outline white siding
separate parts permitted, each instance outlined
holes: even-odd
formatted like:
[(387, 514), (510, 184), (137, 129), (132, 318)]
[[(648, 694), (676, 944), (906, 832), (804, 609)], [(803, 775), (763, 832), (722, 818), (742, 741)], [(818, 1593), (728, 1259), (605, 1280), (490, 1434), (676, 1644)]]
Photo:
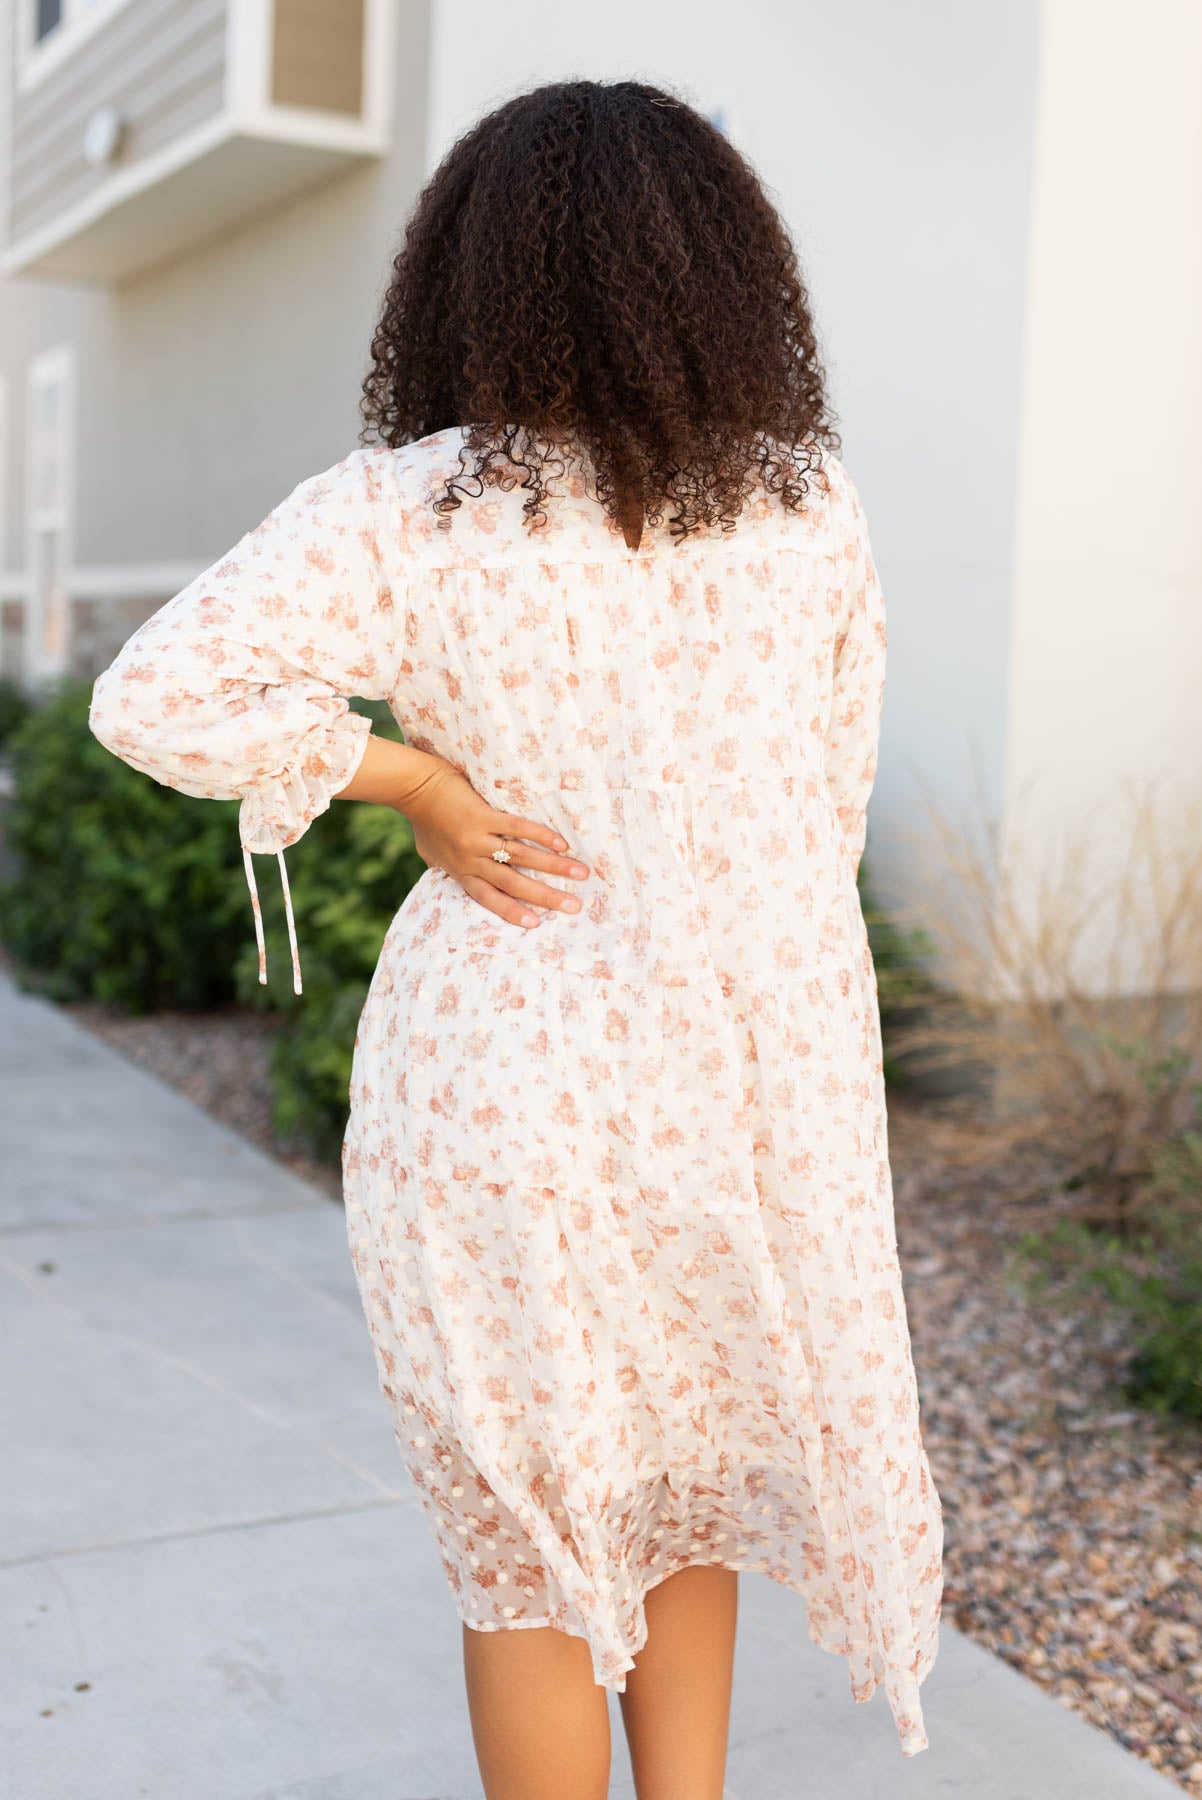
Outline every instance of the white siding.
[[(163, 147), (219, 111), (223, 100), (226, 45), (226, 0), (131, 0), (36, 87), (13, 95), (13, 140), (8, 235), (14, 242), (88, 197), (114, 169), (125, 168)], [(95, 168), (85, 158), (83, 143), (88, 119), (102, 106), (113, 106), (125, 124), (114, 162)]]

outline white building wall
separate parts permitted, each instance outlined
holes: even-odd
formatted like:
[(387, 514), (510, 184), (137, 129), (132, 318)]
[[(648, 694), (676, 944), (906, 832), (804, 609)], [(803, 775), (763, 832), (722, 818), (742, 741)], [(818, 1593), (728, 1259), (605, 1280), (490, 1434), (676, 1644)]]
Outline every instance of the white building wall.
[[(345, 455), (357, 442), (359, 393), (387, 264), (422, 179), (428, 44), (423, 0), (399, 0), (392, 141), (386, 156), (353, 173), (341, 176), (113, 290), (108, 338), (93, 374), (94, 464), (80, 512), (80, 561), (90, 564), (193, 561), (198, 568), (222, 552), (300, 480)], [(105, 471), (102, 443), (119, 446), (119, 463)]]
[(864, 496), (890, 615), (890, 650), (880, 771), (870, 819), (869, 872), (888, 901), (922, 901), (926, 874), (912, 847), (928, 789), (948, 813), (982, 800), (1041, 859), (1025, 795), (1034, 779), (1046, 831), (1135, 772), (1168, 769), (1189, 787), (1202, 767), (1202, 551), (1197, 494), (1202, 491), (1202, 7), (1197, 0), (1151, 0), (1137, 15), (1116, 0), (1016, 0), (1007, 7), (885, 0), (769, 0), (741, 36), (716, 0), (697, 0), (687, 13), (614, 0), (602, 30), (595, 11), (532, 0), (520, 20), (479, 0), (400, 0), (393, 146), (386, 157), (113, 290), (15, 282), (0, 288), (0, 372), (8, 397), (7, 561), (0, 591), (21, 590), (23, 397), (29, 360), (63, 340), (78, 347), (75, 557), (93, 593), (139, 596), (144, 609), (222, 551), (299, 480), (345, 453), (357, 439), (359, 387), (387, 264), (416, 191), (455, 136), (491, 105), (544, 79), (637, 76), (675, 87), (727, 125), (759, 170), (797, 240), (828, 358), (848, 464)]
[[(358, 395), (387, 264), (422, 178), (428, 43), (425, 0), (397, 0), (394, 127), (388, 154), (134, 279), (115, 285), (0, 279), (0, 375), (8, 394), (9, 467), (0, 494), (7, 526), (7, 569), (0, 568), (0, 599), (27, 593), (23, 398), (28, 368), (38, 356), (62, 343), (74, 347), (76, 375), (71, 587), (78, 619), (100, 631), (79, 644), (83, 658), (111, 655), (121, 635), (241, 536), (298, 482), (346, 454), (358, 440)], [(6, 91), (15, 0), (0, 0), (0, 106)], [(0, 216), (7, 176), (0, 153)], [(26, 656), (24, 675), (38, 673)]]
[[(1163, 809), (1164, 848), (1196, 852), (1187, 807), (1202, 802), (1202, 7), (1197, 0), (1148, 0), (1136, 11), (1122, 0), (1047, 0), (1044, 17), (1024, 380), (1016, 578), (1010, 626), (1011, 679), (1006, 717), (1005, 834), (1025, 862), (1018, 898), (1034, 919), (1042, 877), (1078, 839), (1088, 842), (1099, 882), (1118, 874), (1125, 849), (1121, 783), (1147, 783)], [(1114, 935), (1104, 906), (1095, 924), (1099, 947)]]
[[(218, 555), (298, 481), (346, 453), (356, 442), (358, 395), (386, 266), (422, 177), (428, 46), (425, 0), (398, 0), (394, 125), (390, 150), (382, 159), (256, 218), (154, 271), (115, 286), (12, 280), (0, 283), (0, 370), (12, 395), (31, 358), (64, 338), (78, 345), (78, 399), (76, 562), (111, 588), (123, 574), (200, 567)], [(0, 0), (0, 75), (10, 50), (14, 0)], [(10, 514), (24, 508), (21, 470), (14, 466), (8, 496)]]
[(1022, 343), (1039, 17), (1037, 0), (987, 7), (940, 0), (898, 7), (893, 0), (771, 0), (754, 13), (754, 29), (732, 30), (729, 8), (714, 0), (694, 0), (682, 31), (680, 9), (613, 0), (602, 32), (592, 10), (532, 0), (516, 30), (512, 13), (471, 0), (436, 0), (426, 169), (482, 111), (539, 80), (629, 77), (674, 86), (705, 111), (723, 108), (735, 140), (764, 178), (798, 245), (829, 361), (847, 463), (864, 497), (890, 615), (890, 650), (880, 770), (871, 813), (870, 857), (876, 886), (896, 900), (915, 897), (910, 837), (920, 777), (957, 805), (981, 772), (991, 805), (1000, 807), (1007, 698)]

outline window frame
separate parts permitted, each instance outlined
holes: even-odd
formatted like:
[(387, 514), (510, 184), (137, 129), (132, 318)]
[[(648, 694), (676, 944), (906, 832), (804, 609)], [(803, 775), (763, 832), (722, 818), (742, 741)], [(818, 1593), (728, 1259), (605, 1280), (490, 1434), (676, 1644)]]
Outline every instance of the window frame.
[(61, 21), (41, 39), (35, 38), (37, 0), (18, 0), (15, 9), (17, 44), (17, 90), (24, 93), (35, 87), (66, 62), (112, 18), (129, 4), (131, 0), (61, 0)]
[(9, 460), (10, 430), (10, 412), (8, 400), (8, 384), (6, 376), (0, 371), (0, 604), (3, 600), (4, 590), (11, 573), (7, 567), (8, 543), (10, 465)]
[[(36, 682), (62, 674), (70, 662), (70, 572), (73, 556), (76, 448), (76, 361), (74, 344), (64, 342), (36, 354), (27, 365), (26, 388), (24, 512), (26, 561), (25, 662), (27, 680)], [(57, 442), (52, 453), (57, 466), (56, 490), (46, 503), (35, 491), (41, 453), (35, 439), (39, 411), (38, 392), (55, 384), (60, 390)], [(58, 603), (63, 611), (57, 652), (46, 653), (47, 591), (38, 581), (40, 539), (54, 542), (59, 585)]]

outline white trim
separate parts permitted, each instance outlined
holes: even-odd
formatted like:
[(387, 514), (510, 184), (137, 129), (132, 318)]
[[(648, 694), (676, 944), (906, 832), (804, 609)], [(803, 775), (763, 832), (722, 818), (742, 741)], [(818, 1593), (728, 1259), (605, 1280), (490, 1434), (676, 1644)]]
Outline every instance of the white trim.
[(62, 22), (40, 40), (35, 41), (33, 31), (36, 0), (15, 0), (17, 39), (17, 90), (23, 93), (35, 88), (94, 36), (105, 24), (128, 4), (128, 0), (62, 0)]
[[(11, 597), (8, 591), (10, 575), (5, 566), (7, 549), (9, 452), (9, 416), (7, 383), (4, 376), (0, 374), (0, 605)], [(5, 668), (4, 647), (4, 633), (0, 629), (0, 677), (11, 673)], [(21, 671), (12, 672), (19, 678)]]
[(274, 104), (270, 99), (275, 0), (229, 0), (227, 35), (227, 103), (236, 116), (239, 129), (273, 141), (380, 154), (388, 149), (391, 118), (398, 0), (364, 0), (360, 114), (338, 114), (323, 109)]
[[(182, 559), (177, 562), (90, 565), (67, 569), (65, 580), (66, 590), (71, 599), (158, 600), (164, 602), (178, 595), (216, 560)], [(27, 569), (0, 571), (0, 600), (28, 601), (31, 577)]]
[(235, 135), (233, 117), (223, 111), (167, 145), (112, 176), (79, 203), (55, 215), (55, 219), (8, 247), (0, 265), (0, 273), (16, 274), (47, 253), (54, 250), (108, 214), (116, 206), (155, 185)]
[(8, 509), (10, 462), (10, 416), (8, 402), (8, 389), (5, 376), (0, 373), (0, 595), (2, 590), (5, 573), (8, 542), (9, 513)]
[(227, 0), (226, 57), (226, 106), (240, 124), (259, 114), (266, 106), (269, 89), (274, 11), (272, 0)]
[[(25, 508), (28, 527), (32, 530), (63, 529), (69, 521), (71, 512), (72, 422), (71, 392), (74, 374), (74, 350), (71, 344), (64, 343), (39, 353), (30, 360), (27, 370), (26, 453), (26, 481)], [(33, 437), (33, 429), (36, 417), (36, 390), (60, 384), (64, 395), (62, 439), (59, 452), (61, 467), (61, 484), (57, 496), (43, 505), (36, 504), (31, 491), (36, 470), (36, 450)]]
[(399, 0), (365, 0), (363, 95), (363, 124), (368, 135), (379, 143), (382, 151), (387, 149), (391, 135), (394, 94), (396, 86)]
[[(74, 346), (66, 342), (33, 357), (27, 368), (25, 438), (25, 509), (27, 592), (24, 642), (26, 679), (32, 683), (60, 673), (69, 660), (69, 613), (61, 622), (61, 656), (44, 654), (46, 621), (34, 574), (37, 563), (36, 539), (41, 536), (56, 538), (63, 602), (70, 601), (65, 578), (72, 561), (76, 462), (76, 360)], [(39, 466), (34, 432), (38, 413), (38, 390), (58, 385), (60, 390), (60, 438), (56, 453), (59, 477), (58, 491), (47, 504), (39, 504), (34, 488)]]
[(307, 108), (278, 106), (268, 106), (239, 120), (240, 129), (258, 139), (356, 153), (379, 153), (387, 148), (387, 141), (377, 136), (361, 119)]
[(171, 599), (213, 564), (214, 558), (207, 561), (197, 559), (163, 563), (111, 564), (74, 567), (68, 573), (66, 586), (73, 598), (100, 599)]

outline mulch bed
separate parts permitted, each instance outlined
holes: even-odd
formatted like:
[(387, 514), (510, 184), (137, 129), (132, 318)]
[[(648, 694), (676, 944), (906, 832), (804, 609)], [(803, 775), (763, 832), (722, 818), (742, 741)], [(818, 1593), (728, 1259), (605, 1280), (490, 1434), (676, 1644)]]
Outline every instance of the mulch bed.
[[(1115, 1322), (1077, 1298), (1037, 1297), (1007, 1269), (1005, 1252), (1032, 1215), (1007, 1203), (1006, 1170), (990, 1168), (987, 1123), (951, 1116), (947, 1105), (890, 1090), (889, 1135), (899, 1239), (927, 1450), (945, 1513), (945, 1618), (1202, 1800), (1202, 1429), (1133, 1409), (1120, 1392), (1126, 1346)], [(238, 1011), (129, 1020), (93, 1004), (66, 1008), (81, 1023), (337, 1199), (338, 1174), (278, 1141), (272, 1129), (268, 1058), (279, 1020)]]

